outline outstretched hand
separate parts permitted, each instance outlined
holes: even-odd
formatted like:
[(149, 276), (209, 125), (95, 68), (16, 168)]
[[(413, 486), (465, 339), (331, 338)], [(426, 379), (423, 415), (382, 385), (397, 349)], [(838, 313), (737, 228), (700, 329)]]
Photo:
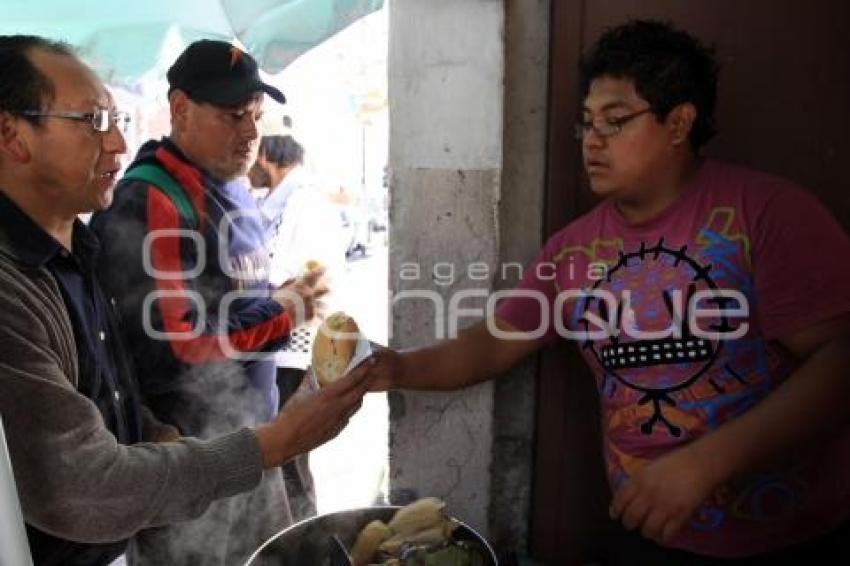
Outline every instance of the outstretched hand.
[(323, 305), (320, 299), (328, 293), (329, 289), (326, 283), (324, 268), (317, 268), (285, 282), (272, 293), (272, 298), (282, 305), (291, 318), (294, 328), (312, 320), (316, 316), (321, 316)]
[(263, 455), (265, 467), (279, 466), (295, 456), (315, 448), (337, 436), (345, 427), (350, 419), (359, 409), (362, 403), (362, 398), (369, 388), (371, 380), (369, 371), (374, 363), (371, 358), (362, 363), (345, 376), (307, 397), (290, 400), (272, 423), (258, 428), (257, 433)]
[(372, 363), (369, 369), (369, 391), (386, 391), (398, 387), (398, 378), (402, 370), (402, 357), (397, 351), (372, 343), (373, 353), (371, 357)]

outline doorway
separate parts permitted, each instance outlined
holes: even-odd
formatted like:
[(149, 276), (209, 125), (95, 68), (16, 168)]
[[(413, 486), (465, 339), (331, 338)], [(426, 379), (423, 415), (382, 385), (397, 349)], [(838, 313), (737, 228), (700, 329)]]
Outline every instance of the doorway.
[[(552, 3), (550, 66), (549, 140), (545, 228), (547, 237), (594, 205), (582, 173), (580, 146), (572, 136), (572, 126), (580, 117), (577, 64), (581, 53), (607, 28), (633, 18), (665, 19), (716, 46), (721, 69), (717, 115), (718, 136), (706, 148), (709, 155), (787, 177), (811, 189), (847, 228), (850, 224), (850, 196), (844, 188), (847, 179), (840, 164), (850, 156), (850, 140), (845, 132), (850, 120), (850, 36), (843, 28), (850, 19), (850, 5), (838, 0), (817, 0), (803, 3), (791, 0), (750, 0), (746, 2), (707, 0), (608, 0), (604, 1), (566, 0)], [(611, 525), (606, 515), (610, 494), (603, 477), (595, 384), (577, 354), (568, 344), (544, 353), (538, 385), (537, 431), (547, 431), (537, 437), (531, 536), (531, 554), (545, 564), (579, 564), (593, 560)]]

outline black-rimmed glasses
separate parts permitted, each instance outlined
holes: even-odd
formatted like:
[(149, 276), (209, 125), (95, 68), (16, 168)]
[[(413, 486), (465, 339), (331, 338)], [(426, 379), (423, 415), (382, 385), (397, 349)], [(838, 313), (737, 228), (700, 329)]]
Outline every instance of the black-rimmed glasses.
[(89, 122), (95, 131), (102, 133), (108, 132), (113, 124), (122, 133), (126, 133), (128, 129), (131, 119), (127, 112), (112, 110), (105, 108), (96, 108), (91, 112), (62, 111), (46, 112), (31, 110), (20, 111), (19, 115), (35, 117), (48, 117), (68, 119), (84, 122)]
[(619, 134), (627, 123), (640, 116), (653, 110), (651, 106), (644, 109), (625, 116), (614, 118), (601, 118), (594, 120), (583, 121), (575, 125), (575, 135), (577, 140), (582, 140), (592, 131), (602, 138), (608, 138)]

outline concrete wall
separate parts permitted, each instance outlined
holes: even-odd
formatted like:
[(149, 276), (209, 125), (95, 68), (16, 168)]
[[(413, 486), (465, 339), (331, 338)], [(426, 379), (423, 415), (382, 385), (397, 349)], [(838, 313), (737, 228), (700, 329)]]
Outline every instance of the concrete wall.
[[(440, 285), (432, 276), (435, 264), (449, 265), (462, 273), (472, 261), (495, 266), (498, 260), (498, 215), (502, 154), (503, 77), (503, 2), (488, 0), (394, 0), (390, 5), (389, 71), (391, 202), (390, 286), (393, 292), (435, 290), (447, 303), (458, 290), (473, 288), (490, 289), (490, 281), (472, 281), (460, 273), (450, 285)], [(455, 393), (396, 393), (390, 395), (390, 499), (396, 503), (428, 494), (445, 498), (452, 509), (476, 528), (486, 531), (489, 500), (493, 402), (493, 385), (489, 383)], [(403, 300), (395, 304), (391, 314), (392, 346), (407, 347), (432, 343), (438, 334), (432, 306), (426, 301)], [(421, 266), (422, 278), (404, 281), (398, 276), (412, 265)]]
[[(546, 71), (548, 47), (548, 2), (533, 0), (392, 0), (390, 7), (389, 79), (391, 200), (390, 288), (393, 294), (412, 291), (433, 291), (447, 305), (459, 291), (477, 289), (489, 292), (510, 284), (500, 280), (503, 261), (528, 262), (540, 244), (545, 136)], [(455, 513), (507, 549), (523, 549), (526, 540), (532, 464), (534, 365), (531, 361), (506, 378), (453, 393), (390, 393), (390, 499), (398, 504), (429, 494), (445, 498)], [(434, 306), (429, 300), (398, 299), (391, 310), (391, 346), (405, 348), (433, 343), (448, 324), (438, 324)], [(484, 299), (466, 299), (460, 308), (483, 307)], [(461, 319), (461, 328), (473, 322), (474, 317)], [(486, 270), (485, 280), (476, 280)]]

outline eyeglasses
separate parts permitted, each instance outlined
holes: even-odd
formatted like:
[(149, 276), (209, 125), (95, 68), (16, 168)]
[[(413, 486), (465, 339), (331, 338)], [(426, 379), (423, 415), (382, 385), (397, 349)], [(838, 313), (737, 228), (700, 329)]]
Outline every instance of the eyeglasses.
[(105, 108), (96, 108), (91, 112), (60, 111), (54, 112), (44, 112), (33, 110), (28, 110), (18, 113), (24, 116), (39, 117), (48, 117), (68, 119), (83, 122), (89, 122), (94, 130), (101, 133), (108, 132), (112, 124), (122, 133), (127, 133), (131, 118), (127, 112), (112, 110)]
[(575, 135), (577, 140), (582, 140), (592, 131), (602, 138), (608, 138), (616, 135), (620, 133), (625, 125), (634, 119), (644, 114), (653, 111), (652, 106), (625, 116), (614, 118), (605, 118), (589, 121), (580, 122), (575, 125)]

